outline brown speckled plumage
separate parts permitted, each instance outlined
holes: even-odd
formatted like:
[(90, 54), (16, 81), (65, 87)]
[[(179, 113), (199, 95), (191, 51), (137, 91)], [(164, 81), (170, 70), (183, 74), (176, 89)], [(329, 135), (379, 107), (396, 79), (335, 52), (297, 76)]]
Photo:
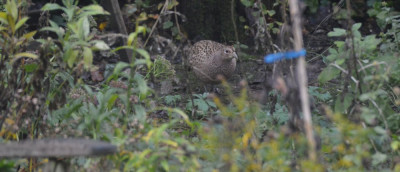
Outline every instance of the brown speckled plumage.
[(215, 84), (220, 83), (216, 76), (221, 75), (225, 77), (225, 78), (229, 78), (234, 72), (236, 67), (237, 55), (233, 46), (227, 46), (213, 41), (207, 40), (203, 40), (194, 44), (189, 50), (187, 55), (189, 64), (192, 68), (197, 77), (202, 81), (206, 83)]

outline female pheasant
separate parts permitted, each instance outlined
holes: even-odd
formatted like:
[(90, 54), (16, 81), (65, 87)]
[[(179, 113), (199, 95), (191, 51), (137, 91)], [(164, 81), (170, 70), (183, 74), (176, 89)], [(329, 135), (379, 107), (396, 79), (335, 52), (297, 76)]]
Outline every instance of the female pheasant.
[(208, 84), (216, 84), (221, 82), (216, 78), (219, 75), (225, 76), (223, 77), (228, 78), (233, 74), (235, 70), (238, 57), (233, 46), (227, 46), (213, 41), (207, 40), (203, 40), (196, 43), (189, 49), (188, 56), (188, 61), (190, 66), (192, 67), (195, 74), (200, 80)]

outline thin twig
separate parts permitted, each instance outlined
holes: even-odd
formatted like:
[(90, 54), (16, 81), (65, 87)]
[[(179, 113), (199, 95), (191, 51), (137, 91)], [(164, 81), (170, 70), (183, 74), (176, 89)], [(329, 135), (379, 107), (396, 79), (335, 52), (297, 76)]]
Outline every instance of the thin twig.
[[(316, 147), (316, 143), (314, 137), (310, 107), (309, 98), (307, 87), (307, 74), (305, 68), (306, 64), (304, 56), (297, 59), (297, 71), (298, 83), (303, 114), (304, 116), (304, 126), (308, 142), (309, 148), (308, 152), (310, 160), (316, 162), (317, 160)], [(290, 11), (292, 23), (294, 40), (295, 42), (294, 46), (296, 51), (300, 51), (303, 47), (303, 41), (301, 25), (301, 14), (299, 8), (299, 4), (298, 0), (289, 0)]]
[(119, 33), (110, 33), (108, 34), (98, 35), (97, 38), (102, 39), (103, 38), (114, 37), (118, 37), (126, 39), (128, 38), (128, 35), (123, 34)]
[(236, 44), (240, 43), (239, 42), (239, 38), (236, 24), (234, 14), (234, 6), (235, 0), (231, 0), (231, 18), (233, 26), (233, 27), (235, 34)]
[[(307, 63), (311, 62), (318, 58), (319, 57), (323, 56), (324, 53), (325, 55), (325, 51), (326, 53), (329, 49), (330, 48), (334, 45), (332, 45), (328, 47), (322, 52), (320, 53), (315, 53), (313, 54), (318, 54), (318, 55), (314, 57), (309, 60), (307, 60)], [(312, 54), (310, 52), (307, 53)]]
[(177, 12), (176, 7), (175, 5), (174, 8), (174, 13), (176, 25), (177, 25), (178, 33), (181, 34), (181, 31), (180, 26), (178, 21), (178, 17), (177, 17), (180, 13)]
[[(351, 7), (350, 0), (346, 0), (347, 16), (348, 24), (347, 33), (347, 39), (351, 40), (352, 41), (348, 41), (347, 45), (350, 49), (350, 52), (352, 63), (353, 66), (349, 66), (349, 75), (352, 75), (351, 68), (354, 68), (357, 80), (361, 81), (362, 84), (362, 78), (361, 78), (359, 73), (357, 70), (357, 57), (356, 55), (354, 45), (355, 47), (355, 42), (353, 33), (352, 29), (352, 25), (353, 23), (351, 17), (351, 11), (352, 11)], [(358, 85), (359, 94), (363, 94), (361, 85)], [(351, 62), (347, 63), (350, 64), (350, 63)]]
[[(371, 138), (369, 138), (370, 141), (376, 153), (377, 151), (378, 153), (378, 150), (375, 144)], [(363, 128), (366, 128), (366, 126), (364, 122), (360, 123), (362, 124)]]
[(369, 64), (365, 66), (363, 66), (357, 71), (360, 72), (370, 67), (376, 66), (384, 64), (386, 67), (386, 68), (390, 65), (386, 64), (388, 63), (383, 61), (381, 62), (374, 62)]
[(162, 9), (160, 12), (160, 15), (157, 19), (152, 28), (151, 33), (150, 31), (149, 35), (146, 40), (143, 46), (144, 47), (146, 46), (148, 42), (151, 37), (151, 36), (155, 29), (157, 25), (158, 24), (161, 17), (160, 17), (165, 11), (167, 8), (169, 1), (170, 0), (166, 0)]
[[(312, 32), (312, 33), (316, 31), (318, 29), (319, 29), (320, 26), (324, 23), (330, 18), (334, 15), (340, 11), (338, 10), (336, 11), (334, 11), (323, 19), (318, 25)], [(343, 7), (344, 1), (345, 0), (341, 0), (338, 4), (338, 5), (335, 6), (334, 9), (336, 8), (340, 9), (339, 8)]]
[[(336, 63), (335, 61), (335, 63), (331, 63), (330, 65), (335, 67), (341, 71), (346, 74), (350, 73), (349, 72), (338, 65)], [(357, 84), (358, 87), (359, 81), (357, 79), (352, 76), (351, 77), (351, 78), (353, 81), (354, 82)]]
[[(268, 29), (267, 21), (264, 15), (262, 15), (263, 26), (267, 29), (265, 29), (265, 33), (267, 36), (267, 38), (269, 42), (270, 46), (274, 45), (272, 41), (273, 40), (272, 37), (269, 32)], [(259, 0), (257, 1), (259, 9), (263, 10), (262, 7), (263, 7), (261, 1), (262, 0)], [(270, 49), (272, 49), (275, 54), (277, 52), (272, 48)], [(260, 13), (262, 14), (262, 12)]]
[(379, 108), (379, 107), (375, 101), (371, 99), (368, 100), (377, 108), (378, 112), (378, 113), (381, 117), (384, 122), (386, 132), (387, 131), (389, 131), (389, 127), (386, 119), (384, 115), (383, 116), (383, 112), (381, 108)]

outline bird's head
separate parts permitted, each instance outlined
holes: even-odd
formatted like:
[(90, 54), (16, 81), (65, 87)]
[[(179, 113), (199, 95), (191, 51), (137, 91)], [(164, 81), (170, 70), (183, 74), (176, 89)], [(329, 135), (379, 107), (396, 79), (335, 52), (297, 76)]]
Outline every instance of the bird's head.
[(221, 53), (222, 53), (223, 60), (230, 60), (234, 59), (237, 60), (238, 58), (237, 53), (236, 55), (235, 48), (232, 46), (227, 46), (223, 48)]

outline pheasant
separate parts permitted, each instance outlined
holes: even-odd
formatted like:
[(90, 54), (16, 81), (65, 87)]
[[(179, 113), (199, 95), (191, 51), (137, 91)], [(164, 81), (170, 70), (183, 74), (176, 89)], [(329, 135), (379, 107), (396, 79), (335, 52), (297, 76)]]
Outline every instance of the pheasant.
[(222, 75), (223, 77), (228, 78), (233, 74), (235, 70), (238, 57), (233, 46), (227, 46), (213, 41), (207, 40), (203, 40), (194, 44), (188, 51), (188, 61), (198, 79), (202, 81), (207, 84), (217, 84), (221, 82), (218, 78), (218, 75)]

